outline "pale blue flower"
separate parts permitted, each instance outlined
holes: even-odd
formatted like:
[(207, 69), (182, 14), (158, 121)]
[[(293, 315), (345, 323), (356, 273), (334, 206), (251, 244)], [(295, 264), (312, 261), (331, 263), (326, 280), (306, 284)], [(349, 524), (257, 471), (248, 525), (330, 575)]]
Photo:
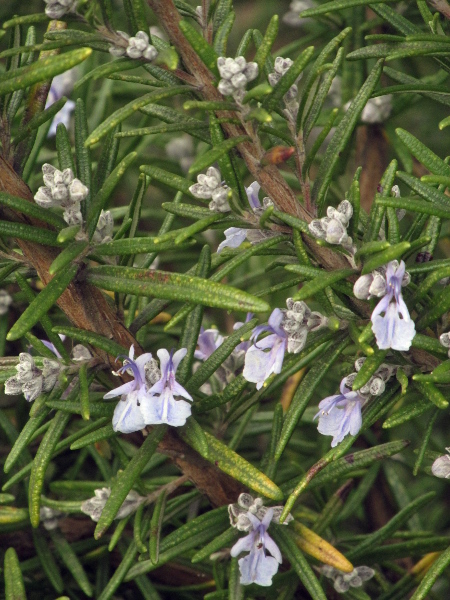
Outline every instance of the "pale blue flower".
[[(267, 530), (273, 518), (273, 511), (270, 507), (265, 514), (262, 520), (258, 519), (253, 513), (247, 512), (246, 516), (251, 523), (252, 529), (248, 535), (238, 540), (232, 548), (230, 553), (232, 557), (236, 557), (242, 552), (249, 552), (249, 554), (238, 561), (241, 575), (240, 582), (243, 585), (248, 585), (254, 583), (261, 586), (270, 586), (272, 583), (272, 578), (278, 570), (279, 565), (282, 561), (281, 553), (277, 545), (267, 532)], [(273, 556), (266, 556), (266, 550)]]
[(225, 237), (226, 239), (220, 243), (217, 249), (217, 253), (220, 253), (225, 247), (236, 248), (240, 246), (245, 240), (247, 235), (247, 229), (239, 228), (235, 227), (231, 227), (224, 231)]
[[(232, 227), (224, 231), (225, 237), (226, 239), (219, 244), (217, 251), (218, 254), (226, 247), (235, 248), (239, 247), (247, 238), (247, 233), (252, 230), (242, 228)], [(245, 188), (249, 204), (253, 212), (257, 215), (262, 212), (263, 207), (262, 206), (258, 196), (260, 189), (259, 183), (255, 181), (249, 186)], [(267, 208), (268, 202), (272, 202), (267, 198), (264, 202), (264, 208)]]
[(331, 446), (334, 447), (343, 440), (347, 434), (356, 435), (360, 430), (362, 423), (361, 409), (366, 401), (357, 391), (352, 391), (345, 386), (346, 378), (341, 381), (340, 390), (341, 393), (324, 399), (319, 404), (319, 412), (315, 415), (314, 420), (319, 416), (318, 431), (324, 435), (333, 436)]
[[(53, 352), (58, 359), (62, 359), (61, 355), (54, 345), (54, 344), (46, 340), (41, 340), (42, 343), (52, 352)], [(62, 334), (58, 334), (61, 341), (65, 341), (66, 336)]]
[(223, 342), (224, 337), (220, 335), (218, 329), (209, 329), (205, 330), (202, 326), (198, 340), (198, 350), (195, 351), (194, 356), (196, 358), (199, 360), (206, 360)]
[(132, 345), (129, 352), (129, 356), (123, 361), (123, 365), (118, 371), (119, 374), (132, 370), (133, 380), (118, 387), (105, 394), (104, 399), (110, 399), (121, 395), (122, 397), (115, 409), (112, 422), (114, 431), (119, 431), (123, 433), (129, 433), (143, 429), (147, 423), (144, 418), (142, 410), (143, 403), (149, 403), (149, 394), (147, 390), (145, 372), (145, 366), (152, 358), (151, 353), (146, 353), (141, 355), (134, 361), (134, 346)]
[[(411, 319), (406, 305), (402, 297), (401, 288), (403, 278), (405, 274), (405, 264), (402, 260), (399, 266), (397, 261), (392, 261), (388, 263), (386, 271), (386, 293), (374, 309), (371, 319), (373, 324), (372, 329), (376, 337), (377, 344), (380, 349), (386, 349), (390, 348), (394, 350), (405, 351), (409, 350), (413, 339), (415, 335), (415, 324)], [(380, 315), (384, 311), (384, 316)]]
[(254, 213), (259, 209), (261, 209), (261, 203), (259, 199), (260, 184), (256, 181), (245, 188), (250, 207)]
[(160, 424), (164, 423), (177, 427), (185, 425), (186, 419), (191, 415), (191, 404), (185, 400), (180, 399), (176, 400), (174, 396), (180, 396), (190, 401), (193, 400), (189, 393), (176, 381), (175, 376), (179, 364), (188, 351), (184, 348), (174, 353), (170, 353), (165, 349), (158, 350), (157, 354), (160, 360), (161, 378), (149, 389), (148, 394), (150, 401), (146, 402), (141, 407), (144, 419), (146, 424)]
[[(70, 69), (67, 71), (54, 77), (47, 97), (45, 108), (49, 108), (53, 104), (72, 91), (75, 82), (77, 78), (77, 69)], [(48, 133), (48, 137), (52, 137), (56, 135), (57, 125), (62, 124), (68, 129), (71, 115), (75, 108), (75, 102), (68, 100), (60, 110), (54, 117)]]
[[(284, 318), (284, 312), (277, 308), (272, 311), (268, 321), (268, 325), (257, 326), (253, 331), (251, 339), (254, 343), (246, 352), (243, 375), (246, 380), (255, 383), (258, 390), (262, 387), (266, 379), (273, 373), (280, 373), (282, 366), (288, 342), (288, 335), (281, 326)], [(271, 334), (260, 341), (257, 341), (260, 334), (266, 331), (272, 332)]]
[[(242, 326), (252, 320), (254, 313), (248, 312), (246, 316), (246, 318), (245, 323), (243, 322), (236, 322), (233, 326), (233, 330), (235, 331), (242, 327)], [(235, 352), (244, 351), (242, 352), (247, 352), (247, 351), (251, 345), (251, 341), (245, 341), (241, 343), (235, 348)]]

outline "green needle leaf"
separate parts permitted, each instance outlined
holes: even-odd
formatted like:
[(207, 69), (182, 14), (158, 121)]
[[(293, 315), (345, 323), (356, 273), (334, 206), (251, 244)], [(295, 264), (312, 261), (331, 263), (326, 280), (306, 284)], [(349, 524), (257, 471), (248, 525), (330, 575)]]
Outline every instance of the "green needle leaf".
[(52, 56), (40, 60), (33, 64), (15, 69), (5, 72), (0, 75), (0, 96), (12, 92), (29, 87), (38, 82), (50, 80), (56, 75), (63, 73), (85, 60), (92, 54), (92, 48), (81, 48), (56, 56)]
[(239, 455), (217, 439), (205, 431), (206, 440), (208, 440), (209, 452), (207, 459), (214, 464), (222, 471), (247, 486), (258, 494), (274, 500), (283, 500), (283, 494), (278, 486), (275, 485), (269, 478)]
[(53, 278), (42, 291), (38, 294), (12, 327), (6, 338), (11, 341), (21, 338), (26, 333), (39, 321), (42, 316), (46, 314), (65, 290), (75, 276), (78, 270), (78, 265), (72, 264), (65, 270), (56, 274)]
[(321, 213), (325, 200), (325, 196), (339, 160), (339, 156), (346, 146), (351, 135), (358, 121), (359, 116), (378, 83), (383, 67), (383, 61), (379, 60), (373, 69), (337, 127), (332, 139), (326, 150), (325, 155), (320, 165), (318, 173), (312, 191), (312, 199), (318, 203)]
[(198, 157), (190, 167), (189, 172), (191, 174), (197, 173), (202, 170), (210, 166), (221, 157), (240, 143), (250, 140), (249, 136), (243, 135), (228, 139), (212, 148), (212, 149)]
[(176, 300), (209, 306), (247, 312), (265, 312), (271, 309), (268, 303), (245, 292), (229, 286), (192, 276), (161, 271), (123, 267), (111, 267), (102, 266), (92, 268), (87, 275), (87, 280), (98, 287), (108, 290), (141, 296), (155, 296), (162, 299)]
[(144, 442), (123, 471), (119, 472), (113, 485), (111, 490), (111, 494), (108, 499), (102, 512), (96, 527), (94, 535), (96, 539), (100, 538), (111, 524), (115, 518), (126, 497), (132, 488), (143, 469), (153, 455), (159, 443), (165, 435), (167, 427), (163, 425), (155, 426), (151, 433), (145, 438)]

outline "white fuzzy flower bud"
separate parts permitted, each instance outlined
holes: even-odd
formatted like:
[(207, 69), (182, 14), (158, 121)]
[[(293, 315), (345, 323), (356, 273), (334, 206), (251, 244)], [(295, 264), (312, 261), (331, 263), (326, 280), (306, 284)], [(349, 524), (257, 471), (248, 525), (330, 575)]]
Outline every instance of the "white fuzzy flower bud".
[[(275, 86), (286, 72), (289, 70), (293, 63), (293, 62), (290, 58), (276, 57), (274, 67), (274, 72), (268, 75), (268, 79), (271, 86)], [(284, 96), (284, 102), (289, 103), (296, 98), (298, 91), (297, 85), (294, 83), (289, 89)], [(301, 78), (302, 74), (301, 73), (297, 80)]]
[(9, 307), (12, 302), (12, 298), (6, 290), (0, 290), (0, 315), (3, 315), (7, 313)]
[(326, 230), (320, 219), (314, 219), (309, 223), (308, 227), (311, 233), (316, 237), (320, 239), (325, 239), (326, 234)]
[[(248, 515), (248, 513), (256, 516), (259, 520), (263, 520), (268, 508), (263, 505), (263, 500), (260, 498), (253, 498), (250, 494), (242, 493), (238, 498), (237, 503), (229, 504), (228, 507), (230, 522), (232, 526), (240, 531), (249, 532), (253, 527), (252, 523)], [(280, 524), (280, 517), (284, 508), (283, 506), (276, 506), (274, 507), (270, 507), (273, 511), (272, 521), (275, 523)], [(294, 519), (290, 513), (282, 524), (286, 525)]]
[(356, 298), (363, 300), (369, 300), (371, 296), (370, 291), (370, 287), (373, 281), (373, 277), (372, 274), (367, 274), (359, 277), (356, 281), (353, 287), (353, 293)]
[(219, 92), (223, 95), (235, 95), (239, 92), (245, 89), (247, 83), (258, 77), (258, 64), (253, 62), (247, 63), (243, 56), (239, 56), (234, 59), (229, 57), (219, 57), (217, 61), (218, 68), (221, 78), (218, 85)]
[(51, 19), (59, 19), (69, 12), (75, 12), (76, 10), (77, 0), (43, 0), (47, 5), (45, 9), (45, 14)]
[(112, 214), (110, 211), (104, 211), (102, 210), (99, 217), (96, 228), (95, 232), (92, 239), (94, 243), (106, 243), (112, 240), (114, 222)]
[[(433, 475), (440, 478), (450, 479), (450, 454), (446, 454), (436, 459), (433, 464), (431, 470)], [(447, 453), (450, 453), (450, 447), (446, 448)]]
[(379, 96), (375, 98), (370, 98), (363, 109), (361, 116), (361, 121), (369, 124), (382, 123), (388, 118), (392, 110), (392, 95), (390, 94), (383, 96)]
[(33, 357), (27, 353), (21, 353), (19, 356), (19, 362), (16, 366), (17, 374), (6, 381), (4, 389), (5, 393), (9, 395), (14, 395), (22, 392), (28, 402), (35, 400), (40, 394), (43, 389), (44, 380), (42, 371), (36, 367)]
[[(104, 507), (111, 493), (111, 489), (106, 487), (102, 488), (96, 489), (93, 497), (83, 502), (81, 506), (81, 511), (91, 517), (93, 521), (98, 522)], [(145, 499), (133, 490), (128, 494), (116, 515), (115, 519), (122, 519), (136, 511)]]
[(38, 190), (34, 197), (36, 203), (43, 208), (47, 208), (59, 205), (59, 202), (55, 201), (52, 195), (51, 189), (47, 187), (41, 186)]
[(219, 170), (213, 167), (209, 167), (206, 174), (199, 174), (197, 177), (197, 183), (189, 187), (190, 192), (196, 197), (203, 199), (211, 199), (209, 206), (210, 210), (218, 212), (226, 212), (230, 211), (230, 207), (228, 201), (229, 188), (221, 184), (221, 175)]
[(76, 344), (72, 350), (72, 360), (75, 362), (79, 362), (89, 360), (92, 358), (92, 355), (88, 349), (84, 346), (80, 344)]
[(73, 179), (69, 186), (69, 193), (71, 201), (75, 203), (76, 202), (78, 203), (86, 198), (90, 190), (78, 179)]

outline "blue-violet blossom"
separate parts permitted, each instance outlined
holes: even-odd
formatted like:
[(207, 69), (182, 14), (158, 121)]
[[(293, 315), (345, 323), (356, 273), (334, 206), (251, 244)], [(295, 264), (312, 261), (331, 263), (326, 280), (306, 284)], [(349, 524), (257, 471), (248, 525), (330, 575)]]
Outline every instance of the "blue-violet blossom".
[(191, 404), (185, 400), (180, 399), (176, 400), (174, 396), (180, 396), (190, 401), (193, 400), (189, 393), (176, 381), (175, 377), (176, 371), (181, 361), (187, 353), (187, 349), (183, 348), (174, 353), (170, 353), (165, 349), (158, 350), (157, 355), (160, 360), (161, 378), (149, 389), (148, 393), (151, 398), (151, 402), (146, 402), (142, 407), (142, 411), (146, 424), (160, 424), (164, 423), (177, 427), (185, 425), (186, 419), (191, 415)]
[(319, 416), (318, 430), (321, 434), (326, 435), (333, 436), (331, 446), (334, 447), (343, 440), (347, 434), (355, 435), (359, 432), (362, 422), (361, 408), (365, 403), (367, 399), (365, 398), (356, 391), (352, 391), (345, 386), (346, 378), (344, 378), (340, 385), (340, 394), (328, 397), (322, 400), (319, 404), (319, 412), (315, 415), (314, 420)]
[[(260, 239), (265, 237), (264, 233), (258, 229), (249, 229), (234, 227), (224, 230), (225, 240), (220, 243), (216, 252), (219, 253), (226, 247), (237, 248), (247, 239), (252, 242), (260, 241)], [(273, 202), (267, 197), (263, 199), (263, 202), (262, 206), (258, 196), (260, 189), (259, 183), (255, 181), (249, 186), (245, 188), (249, 204), (254, 214), (258, 217), (261, 215), (268, 206), (273, 205)], [(272, 235), (268, 231), (266, 234)]]
[[(247, 381), (257, 383), (256, 388), (259, 390), (263, 385), (266, 379), (273, 373), (280, 374), (288, 342), (288, 335), (281, 326), (284, 319), (284, 312), (277, 308), (272, 311), (268, 321), (268, 325), (262, 325), (255, 327), (250, 340), (255, 343), (247, 350), (245, 357), (245, 364), (243, 372), (243, 376)], [(266, 331), (272, 333), (258, 342), (259, 335)]]
[[(71, 92), (78, 75), (78, 71), (76, 68), (72, 68), (61, 74), (54, 77), (48, 94), (45, 107), (46, 109)], [(68, 129), (72, 112), (75, 110), (75, 102), (71, 100), (67, 100), (63, 107), (57, 112), (53, 119), (48, 133), (48, 137), (54, 137), (56, 134), (56, 129), (59, 124), (63, 124)]]
[(198, 338), (198, 350), (195, 350), (194, 357), (199, 360), (205, 360), (222, 344), (224, 339), (217, 329), (208, 329), (206, 330), (201, 326), (200, 334)]
[[(374, 309), (371, 319), (373, 324), (372, 329), (376, 337), (377, 344), (380, 349), (385, 349), (392, 348), (393, 350), (408, 351), (415, 335), (415, 324), (411, 319), (408, 310), (401, 293), (402, 281), (405, 274), (405, 264), (402, 260), (399, 265), (397, 261), (392, 261), (388, 263), (386, 271), (386, 293)], [(384, 311), (384, 316), (380, 315)]]
[[(270, 586), (272, 583), (272, 578), (278, 570), (279, 564), (282, 564), (282, 557), (279, 548), (267, 532), (267, 530), (273, 518), (273, 511), (270, 507), (265, 514), (262, 521), (249, 511), (246, 516), (251, 521), (252, 529), (248, 535), (238, 540), (231, 550), (231, 556), (236, 557), (242, 552), (249, 552), (249, 554), (238, 561), (241, 575), (240, 582), (243, 585), (248, 585), (253, 583), (263, 586)], [(273, 556), (266, 556), (266, 550)]]
[(134, 346), (132, 345), (129, 352), (129, 357), (123, 361), (123, 365), (118, 371), (118, 375), (131, 370), (134, 379), (112, 390), (104, 395), (104, 399), (110, 399), (118, 396), (122, 396), (115, 409), (112, 422), (114, 431), (119, 431), (123, 433), (129, 433), (143, 429), (148, 422), (145, 421), (142, 410), (143, 404), (150, 401), (149, 394), (147, 388), (145, 365), (153, 359), (151, 353), (144, 353), (134, 360)]

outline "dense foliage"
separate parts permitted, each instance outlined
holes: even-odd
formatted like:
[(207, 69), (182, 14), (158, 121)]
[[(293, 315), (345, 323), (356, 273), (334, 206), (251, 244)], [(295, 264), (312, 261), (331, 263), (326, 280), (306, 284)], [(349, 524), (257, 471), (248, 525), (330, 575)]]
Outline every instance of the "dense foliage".
[(303, 599), (442, 599), (450, 596), (450, 522), (448, 509), (450, 344), (449, 161), (445, 158), (449, 124), (450, 4), (445, 0), (407, 2), (346, 0), (282, 2), (203, 0), (199, 7), (189, 0), (50, 0), (22, 3), (6, 0), (0, 8), (0, 372), (4, 392), (0, 399), (1, 480), (0, 507), (1, 590), (5, 600), (70, 598)]

